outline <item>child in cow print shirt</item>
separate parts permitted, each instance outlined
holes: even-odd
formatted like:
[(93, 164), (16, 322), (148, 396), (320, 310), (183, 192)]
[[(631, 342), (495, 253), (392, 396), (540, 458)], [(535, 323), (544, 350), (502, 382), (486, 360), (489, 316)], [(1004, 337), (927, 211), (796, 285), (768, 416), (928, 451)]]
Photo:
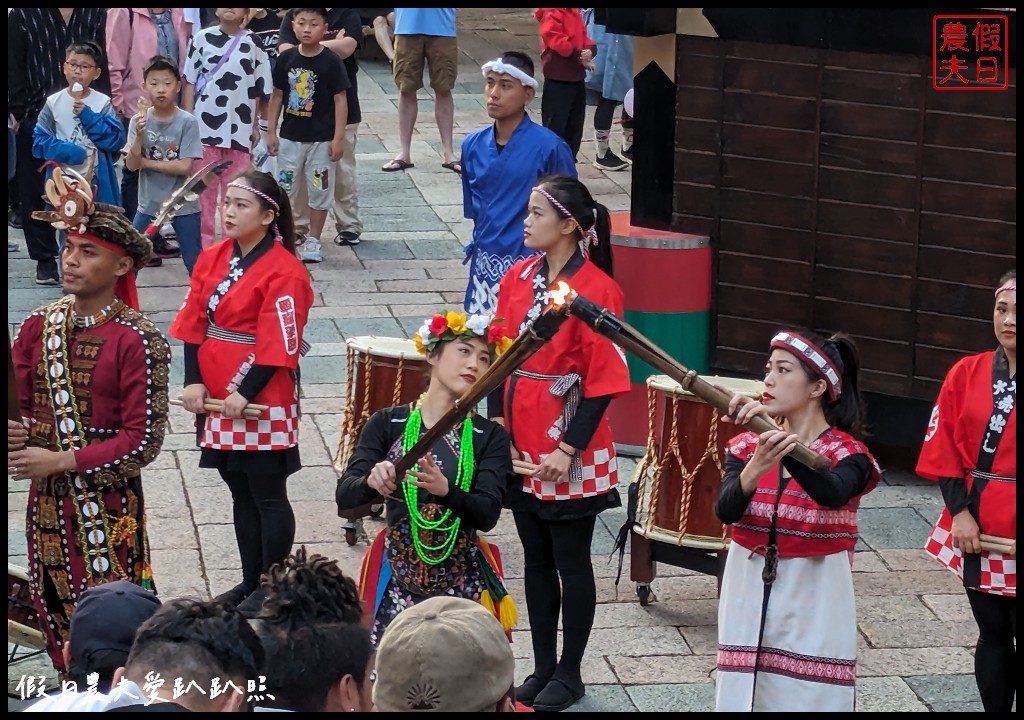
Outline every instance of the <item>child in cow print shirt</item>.
[(233, 161), (233, 166), (220, 176), (219, 183), (209, 187), (200, 195), (203, 248), (214, 242), (214, 214), (228, 182), (251, 166), (250, 151), (257, 135), (258, 106), (265, 101), (271, 89), (271, 75), (269, 59), (250, 31), (242, 28), (246, 10), (237, 8), (216, 8), (218, 24), (200, 31), (194, 37), (184, 69), (186, 84), (182, 106), (194, 113), (199, 122), (204, 153), (201, 163), (225, 159)]

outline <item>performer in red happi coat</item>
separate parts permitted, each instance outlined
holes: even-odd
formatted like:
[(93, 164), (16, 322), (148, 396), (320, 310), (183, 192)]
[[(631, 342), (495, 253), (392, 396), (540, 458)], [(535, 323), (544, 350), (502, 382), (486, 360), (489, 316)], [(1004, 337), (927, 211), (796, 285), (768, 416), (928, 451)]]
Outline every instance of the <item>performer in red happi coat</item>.
[[(1003, 276), (995, 293), (994, 328), (999, 348), (961, 359), (947, 374), (931, 417), (916, 470), (918, 474), (939, 482), (946, 506), (926, 545), (926, 551), (962, 579), (980, 632), (975, 657), (975, 674), (985, 711), (1009, 712), (1014, 704), (1016, 683), (1016, 564), (1015, 560), (1016, 512), (1016, 275), (1014, 270)], [(985, 538), (987, 547), (982, 546), (983, 534), (994, 539)]]
[(69, 625), (79, 598), (88, 587), (124, 579), (154, 591), (140, 471), (158, 456), (166, 431), (170, 350), (168, 342), (150, 320), (139, 313), (134, 271), (145, 265), (152, 251), (150, 240), (135, 230), (120, 208), (93, 202), (87, 179), (56, 169), (47, 194), (57, 212), (39, 213), (68, 235), (62, 255), (64, 297), (33, 312), (24, 322), (12, 347), (12, 361), (18, 385), (21, 421), (9, 420), (9, 476), (29, 481), (27, 525), (28, 569), (32, 599), (48, 642), (47, 651), (57, 671), (67, 672)]
[[(585, 694), (580, 668), (594, 618), (597, 593), (591, 559), (591, 542), (598, 513), (619, 505), (617, 460), (605, 411), (612, 399), (630, 389), (625, 355), (611, 342), (572, 317), (551, 340), (517, 369), (489, 401), (489, 414), (508, 428), (515, 456), (540, 467), (507, 495), (506, 505), (512, 509), (525, 554), (525, 582), (536, 668), (516, 693), (517, 700), (540, 711), (564, 710)], [(500, 282), (496, 316), (505, 323), (506, 335), (515, 336), (543, 311), (558, 283), (565, 280), (578, 293), (621, 316), (624, 293), (611, 277), (610, 223), (607, 209), (594, 201), (588, 189), (575, 177), (551, 176), (542, 180), (531, 192), (525, 222), (525, 247), (544, 254), (515, 263)], [(558, 659), (556, 641), (560, 607), (562, 612), (563, 652)]]
[[(303, 330), (314, 298), (309, 273), (296, 256), (293, 220), (287, 196), (268, 174), (251, 170), (230, 183), (222, 212), (224, 239), (201, 253), (192, 275), (189, 291), (169, 333), (185, 342), (185, 387), (182, 397), (185, 408), (197, 414), (198, 442), (202, 449), (200, 467), (217, 469), (232, 494), (235, 533), (242, 565), (242, 582), (219, 598), (250, 614), (259, 611), (264, 596), (258, 587), (261, 574), (288, 555), (294, 539), (295, 521), (285, 488), (288, 476), (301, 468), (298, 445), (299, 418), (298, 363), (303, 350)], [(246, 417), (244, 412), (249, 403), (270, 406), (257, 417)], [(209, 399), (224, 403), (221, 410), (207, 410)]]

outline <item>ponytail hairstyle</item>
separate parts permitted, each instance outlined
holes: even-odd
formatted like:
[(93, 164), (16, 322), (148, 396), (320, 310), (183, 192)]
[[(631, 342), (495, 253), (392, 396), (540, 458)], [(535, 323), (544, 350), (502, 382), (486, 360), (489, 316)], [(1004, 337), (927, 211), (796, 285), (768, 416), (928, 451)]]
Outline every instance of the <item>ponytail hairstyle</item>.
[(265, 210), (271, 210), (276, 215), (271, 230), (279, 237), (282, 244), (290, 253), (296, 254), (296, 237), (292, 209), (287, 194), (277, 183), (270, 174), (252, 169), (235, 178), (232, 183), (242, 187), (247, 186), (254, 190), (261, 207)]
[[(819, 335), (805, 330), (784, 330), (783, 332), (794, 334), (811, 344), (824, 355), (834, 366), (839, 375), (841, 386), (839, 397), (833, 400), (828, 392), (822, 394), (820, 400), (827, 423), (862, 440), (868, 434), (865, 424), (865, 410), (859, 387), (859, 377), (860, 363), (858, 350), (852, 338), (843, 333), (837, 333), (826, 339)], [(800, 361), (801, 366), (811, 382), (822, 380), (822, 376), (812, 368), (808, 361), (798, 353), (794, 353)], [(782, 348), (792, 352), (791, 348)], [(773, 347), (781, 347), (773, 343)]]
[(576, 239), (586, 257), (609, 276), (613, 278), (613, 262), (611, 246), (611, 227), (610, 214), (605, 206), (595, 201), (588, 188), (576, 178), (564, 175), (553, 175), (542, 178), (536, 187), (549, 199), (560, 217), (574, 219), (576, 226)]

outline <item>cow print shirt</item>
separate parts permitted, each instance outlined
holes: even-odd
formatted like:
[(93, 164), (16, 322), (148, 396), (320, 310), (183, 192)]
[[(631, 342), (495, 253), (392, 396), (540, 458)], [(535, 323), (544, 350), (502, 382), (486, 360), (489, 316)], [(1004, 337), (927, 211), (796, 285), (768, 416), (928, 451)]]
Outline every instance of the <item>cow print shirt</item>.
[(233, 38), (215, 26), (200, 31), (193, 39), (185, 66), (185, 80), (194, 85), (205, 83), (201, 93), (197, 92), (193, 111), (200, 124), (201, 140), (204, 146), (227, 148), (248, 152), (251, 146), (251, 134), (255, 119), (257, 101), (269, 95), (272, 88), (270, 62), (266, 53), (259, 45), (248, 30), (225, 62), (201, 83), (199, 79), (216, 67), (221, 58), (231, 47)]

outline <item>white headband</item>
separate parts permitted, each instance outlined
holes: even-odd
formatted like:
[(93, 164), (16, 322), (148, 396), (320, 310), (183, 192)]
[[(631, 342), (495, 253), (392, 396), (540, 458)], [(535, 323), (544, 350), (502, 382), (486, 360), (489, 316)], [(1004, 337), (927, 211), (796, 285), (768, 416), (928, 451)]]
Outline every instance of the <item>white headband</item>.
[(525, 87), (538, 88), (538, 81), (519, 68), (504, 62), (500, 57), (481, 65), (482, 75), (486, 78), (489, 72), (495, 72), (501, 74), (506, 74), (520, 81)]
[(804, 338), (794, 333), (780, 332), (772, 339), (771, 347), (784, 349), (792, 353), (827, 383), (830, 398), (834, 401), (838, 400), (842, 390), (842, 382), (838, 369), (820, 348)]

